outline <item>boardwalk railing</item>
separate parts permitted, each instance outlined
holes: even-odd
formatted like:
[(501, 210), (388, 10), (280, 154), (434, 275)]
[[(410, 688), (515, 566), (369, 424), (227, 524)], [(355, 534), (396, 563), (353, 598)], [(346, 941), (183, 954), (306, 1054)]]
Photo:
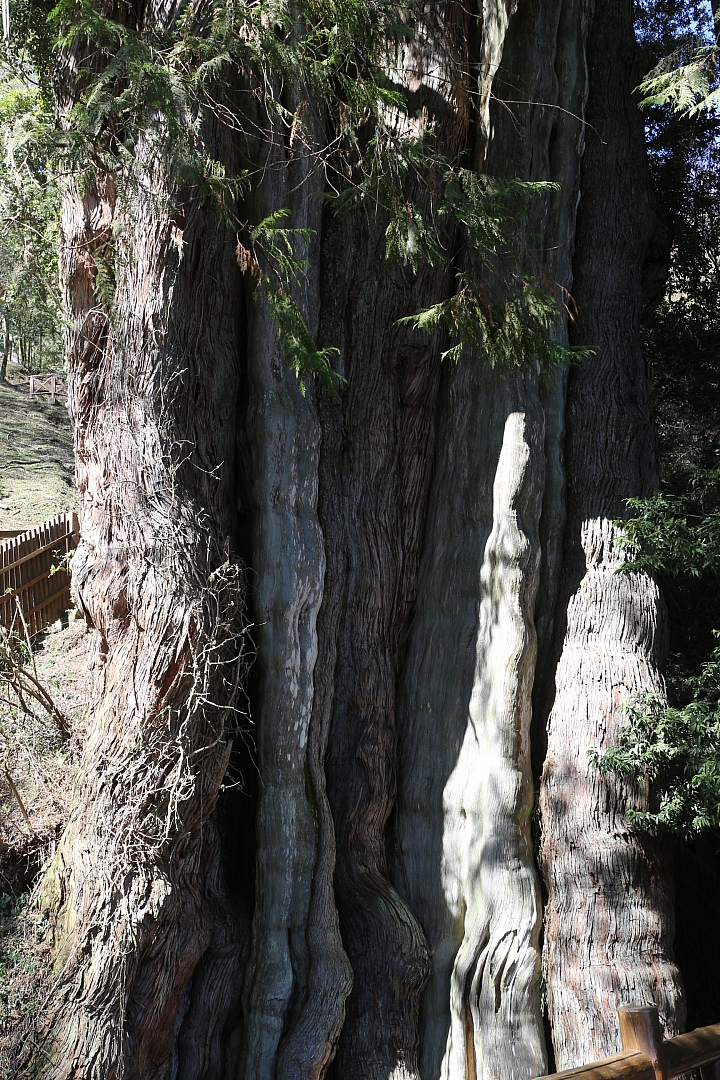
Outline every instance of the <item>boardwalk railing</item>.
[(13, 538), (0, 542), (0, 624), (10, 627), (15, 619), (19, 603), (30, 633), (35, 634), (57, 620), (70, 605), (70, 576), (65, 556), (76, 547), (79, 533), (77, 515), (69, 513), (57, 516), (42, 524)]
[(540, 1080), (636, 1080), (671, 1080), (699, 1068), (704, 1080), (720, 1080), (720, 1023), (700, 1028), (664, 1041), (662, 1037), (657, 1009), (653, 1007), (625, 1007), (618, 1010), (621, 1039), (623, 1051), (612, 1057), (558, 1073)]

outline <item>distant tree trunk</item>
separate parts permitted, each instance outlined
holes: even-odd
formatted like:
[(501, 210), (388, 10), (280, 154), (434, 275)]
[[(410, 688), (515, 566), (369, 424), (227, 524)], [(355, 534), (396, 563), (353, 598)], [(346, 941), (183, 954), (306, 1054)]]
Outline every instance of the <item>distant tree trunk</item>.
[(7, 369), (11, 354), (12, 346), (12, 342), (10, 332), (10, 322), (8, 316), (4, 314), (3, 319), (3, 350), (2, 359), (0, 362), (0, 381), (5, 381), (7, 376)]
[(29, 371), (29, 365), (30, 361), (29, 354), (29, 344), (26, 338), (22, 335), (20, 335), (19, 340), (20, 363), (25, 371)]
[[(41, 893), (54, 927), (57, 981), (43, 1033), (44, 1075), (53, 1080), (433, 1080), (530, 1080), (547, 1067), (540, 983), (542, 899), (530, 828), (534, 793), (532, 747), (543, 756), (545, 716), (551, 715), (543, 792), (543, 867), (550, 896), (545, 950), (553, 1041), (560, 1061), (609, 1046), (588, 1036), (597, 1001), (614, 1010), (602, 967), (572, 967), (575, 942), (605, 951), (620, 981), (614, 927), (636, 930), (620, 947), (625, 986), (655, 992), (671, 1025), (679, 1015), (679, 989), (669, 956), (668, 867), (616, 822), (625, 793), (585, 768), (585, 745), (600, 745), (607, 718), (617, 721), (618, 686), (659, 686), (658, 595), (648, 580), (633, 594), (602, 547), (597, 597), (576, 601), (581, 538), (612, 529), (627, 494), (642, 490), (653, 469), (633, 297), (646, 226), (628, 221), (628, 182), (640, 207), (645, 193), (640, 122), (631, 111), (628, 71), (614, 72), (624, 109), (619, 139), (583, 154), (588, 49), (593, 102), (602, 90), (602, 65), (622, 65), (631, 46), (606, 34), (599, 16), (588, 47), (591, 0), (493, 0), (482, 5), (430, 4), (411, 42), (398, 45), (393, 76), (408, 95), (411, 134), (430, 129), (449, 158), (502, 177), (556, 181), (561, 187), (533, 201), (525, 225), (524, 256), (550, 281), (571, 288), (573, 247), (580, 314), (574, 337), (599, 349), (571, 380), (566, 435), (566, 372), (541, 379), (531, 355), (511, 374), (491, 370), (481, 350), (467, 348), (458, 365), (440, 365), (441, 337), (425, 337), (398, 320), (452, 293), (455, 267), (474, 257), (453, 227), (442, 236), (454, 264), (418, 273), (384, 260), (386, 221), (363, 211), (335, 218), (317, 197), (326, 181), (251, 99), (254, 147), (210, 121), (201, 137), (232, 174), (252, 158), (265, 177), (239, 210), (250, 223), (288, 206), (308, 272), (294, 295), (321, 346), (338, 346), (339, 395), (310, 384), (303, 395), (288, 368), (267, 306), (236, 268), (235, 240), (207, 202), (167, 181), (145, 141), (136, 148), (157, 188), (117, 198), (112, 176), (65, 197), (62, 271), (68, 306), (69, 401), (75, 429), (82, 540), (72, 570), (80, 609), (97, 632), (93, 708), (74, 808)], [(95, 297), (93, 249), (106, 241), (118, 234), (113, 318)], [(572, 890), (591, 877), (613, 921), (609, 937)], [(607, 232), (592, 232), (599, 190), (613, 179), (616, 207)], [(617, 669), (599, 682), (591, 617)], [(252, 724), (232, 748), (241, 689), (248, 692)], [(572, 855), (573, 830), (591, 822), (597, 844)], [(284, 87), (283, 105), (291, 113), (307, 99), (302, 87)], [(607, 249), (619, 266), (616, 286), (597, 259)], [(241, 769), (247, 794), (217, 791)], [(311, 101), (305, 123), (323, 127), (323, 107)], [(247, 619), (258, 658), (248, 680)], [(640, 645), (625, 646), (629, 615), (637, 622)], [(630, 0), (613, 0), (628, 35)], [(579, 700), (586, 719), (575, 729), (568, 716)], [(578, 192), (585, 215), (576, 241)], [(616, 866), (624, 892), (610, 894)], [(570, 501), (565, 527), (566, 447)], [(599, 309), (600, 287), (613, 304)]]
[(620, 1050), (616, 1011), (619, 1004), (656, 1003), (668, 1036), (681, 1030), (684, 1020), (682, 987), (672, 956), (674, 922), (670, 848), (631, 829), (624, 814), (628, 807), (647, 805), (647, 790), (627, 787), (593, 769), (589, 755), (612, 746), (623, 723), (622, 703), (648, 693), (663, 695), (662, 667), (666, 645), (665, 611), (657, 586), (647, 575), (617, 573), (623, 558), (615, 522), (627, 515), (626, 498), (651, 494), (659, 482), (647, 370), (639, 339), (642, 264), (653, 223), (642, 123), (632, 92), (640, 79), (630, 0), (610, 0), (596, 6), (588, 47), (590, 88), (577, 229), (573, 292), (578, 311), (571, 340), (595, 348), (595, 357), (570, 373), (566, 434), (567, 518), (557, 638), (561, 650), (554, 674), (540, 805), (543, 834), (541, 858), (548, 895), (544, 957), (549, 1011), (558, 1068), (567, 1068)]

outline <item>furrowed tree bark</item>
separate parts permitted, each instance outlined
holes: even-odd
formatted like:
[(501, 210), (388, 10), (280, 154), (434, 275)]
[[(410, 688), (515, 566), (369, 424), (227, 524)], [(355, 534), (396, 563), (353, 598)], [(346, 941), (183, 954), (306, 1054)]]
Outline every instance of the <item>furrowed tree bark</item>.
[[(536, 598), (542, 570), (541, 627), (547, 638), (558, 574), (558, 538), (563, 522), (562, 441), (565, 379), (555, 372), (541, 390), (529, 365), (523, 377), (491, 374), (481, 355), (468, 352), (457, 368), (446, 370), (436, 469), (420, 583), (420, 598), (402, 681), (400, 770), (394, 875), (400, 890), (417, 913), (434, 955), (433, 973), (422, 1003), (422, 1077), (532, 1077), (546, 1071), (539, 989), (540, 898), (527, 823), (533, 800), (529, 739), (531, 694), (536, 656)], [(542, 258), (553, 280), (568, 287), (579, 175), (585, 83), (585, 4), (556, 4), (541, 11), (523, 3), (499, 35), (494, 58), (481, 69), (495, 71), (496, 96), (510, 100), (479, 127), (493, 134), (477, 154), (492, 175), (561, 181), (561, 192), (534, 204), (527, 233), (542, 236)]]
[[(341, 373), (348, 382), (338, 401), (322, 394), (321, 517), (328, 561), (326, 598), (321, 616), (325, 642), (318, 661), (328, 702), (330, 733), (326, 771), (337, 842), (335, 888), (343, 939), (355, 976), (333, 1074), (344, 1080), (417, 1076), (417, 1015), (420, 992), (428, 976), (427, 945), (414, 916), (391, 885), (387, 871), (386, 828), (395, 797), (395, 707), (398, 669), (413, 609), (435, 435), (434, 417), (439, 377), (439, 339), (424, 340), (398, 321), (446, 294), (450, 282), (447, 268), (429, 269), (415, 276), (402, 265), (383, 266), (386, 221), (358, 213), (343, 221), (326, 220), (323, 244), (323, 282), (322, 341), (340, 346)], [(456, 5), (441, 4), (427, 11), (412, 43), (400, 49), (389, 65), (399, 83), (409, 91), (410, 136), (435, 129), (439, 148), (453, 158), (466, 142), (468, 120), (466, 47), (468, 14)], [(410, 194), (423, 213), (433, 213), (427, 191), (420, 182)], [(452, 245), (452, 230), (446, 229), (445, 242)]]
[[(241, 570), (228, 562), (233, 506), (232, 475), (220, 466), (232, 456), (239, 357), (234, 332), (222, 315), (237, 284), (232, 239), (211, 211), (191, 202), (182, 221), (172, 214), (159, 162), (147, 147), (149, 192), (138, 193), (129, 205), (116, 205), (112, 178), (83, 198), (71, 187), (64, 203), (64, 269), (73, 321), (69, 345), (69, 399), (75, 430), (82, 539), (74, 560), (73, 579), (80, 610), (97, 633), (98, 686), (73, 811), (44, 888), (44, 905), (55, 913), (57, 991), (45, 1044), (47, 1077), (163, 1077), (172, 1066), (186, 1080), (218, 1072), (224, 1055), (223, 1023), (238, 992), (237, 971), (243, 938), (225, 891), (213, 807), (227, 765), (233, 705), (242, 659), (244, 584)], [(114, 318), (108, 318), (94, 295), (95, 253), (107, 242), (112, 220), (124, 226), (117, 243)], [(188, 1036), (193, 1027), (203, 1033), (200, 1042)]]
[(615, 1053), (620, 1047), (616, 1016), (617, 1005), (644, 1002), (657, 1004), (667, 1036), (683, 1026), (683, 993), (672, 955), (673, 899), (669, 848), (629, 828), (626, 809), (647, 806), (647, 791), (628, 787), (594, 770), (589, 755), (612, 746), (623, 723), (622, 703), (650, 692), (664, 694), (661, 670), (666, 634), (662, 601), (656, 584), (646, 575), (617, 573), (623, 558), (616, 521), (627, 514), (626, 498), (650, 494), (658, 484), (647, 372), (639, 341), (642, 262), (652, 222), (641, 118), (632, 93), (640, 78), (629, 0), (596, 4), (588, 50), (590, 90), (587, 113), (589, 127), (583, 163), (573, 290), (578, 312), (571, 339), (596, 350), (596, 355), (570, 374), (566, 439), (568, 502), (558, 641), (559, 649), (540, 800), (543, 833), (541, 859), (548, 894), (544, 955), (548, 1002), (557, 1066), (565, 1068)]
[[(614, 1006), (642, 993), (657, 1001), (670, 1028), (681, 1021), (677, 974), (671, 962), (668, 869), (657, 849), (629, 832), (622, 816), (630, 793), (589, 769), (586, 750), (608, 746), (621, 720), (617, 703), (643, 688), (661, 690), (662, 608), (650, 579), (619, 576), (615, 526), (627, 496), (652, 490), (654, 472), (646, 377), (637, 341), (640, 270), (647, 231), (641, 121), (631, 100), (634, 55), (629, 0), (600, 5), (589, 37), (593, 0), (493, 0), (482, 5), (428, 4), (411, 40), (400, 42), (387, 67), (410, 107), (396, 118), (400, 136), (431, 135), (449, 159), (491, 175), (560, 184), (531, 201), (522, 229), (524, 257), (549, 284), (574, 291), (580, 312), (571, 339), (599, 350), (582, 368), (540, 377), (534, 356), (518, 357), (518, 371), (493, 372), (480, 348), (442, 368), (440, 336), (425, 337), (398, 320), (450, 295), (467, 252), (460, 230), (446, 224), (442, 238), (453, 265), (420, 270), (385, 261), (385, 218), (373, 208), (334, 217), (318, 197), (327, 182), (306, 148), (249, 93), (244, 137), (208, 124), (206, 144), (235, 174), (250, 163), (263, 177), (237, 211), (250, 225), (285, 207), (308, 272), (293, 294), (318, 344), (339, 347), (337, 396), (313, 384), (301, 393), (256, 280), (240, 279), (235, 240), (193, 190), (176, 191), (143, 143), (149, 192), (118, 203), (111, 178), (83, 197), (71, 187), (65, 204), (63, 272), (71, 315), (69, 393), (76, 434), (82, 537), (73, 572), (80, 606), (98, 633), (98, 680), (81, 786), (43, 895), (55, 925), (58, 985), (45, 1038), (45, 1075), (55, 1080), (246, 1080), (527, 1080), (547, 1070), (540, 988), (541, 893), (529, 829), (534, 796), (531, 727), (536, 765), (544, 757), (542, 866), (549, 895), (545, 963), (552, 1034), (559, 1066), (615, 1050)], [(226, 803), (243, 827), (213, 810), (232, 750), (226, 715), (242, 685), (246, 593), (257, 656), (252, 696), (258, 799)], [(304, 87), (276, 88), (288, 116), (301, 115), (319, 143), (327, 117)], [(98, 261), (108, 258), (112, 222), (120, 222), (113, 317), (94, 294)], [(249, 848), (257, 849), (253, 903), (228, 888), (226, 877), (247, 877)], [(422, 177), (408, 194), (425, 215), (434, 212), (432, 177)], [(248, 589), (232, 553), (241, 542), (251, 568)]]

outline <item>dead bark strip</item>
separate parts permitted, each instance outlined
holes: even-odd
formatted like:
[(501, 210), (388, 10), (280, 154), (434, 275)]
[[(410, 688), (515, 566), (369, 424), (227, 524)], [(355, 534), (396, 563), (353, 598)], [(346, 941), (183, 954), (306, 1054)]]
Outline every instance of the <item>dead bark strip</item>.
[(544, 956), (548, 1001), (557, 1065), (560, 1069), (617, 1052), (620, 1046), (616, 1018), (617, 1005), (655, 1002), (668, 1035), (683, 1025), (683, 996), (678, 972), (672, 960), (673, 898), (669, 850), (628, 828), (625, 809), (646, 804), (647, 793), (598, 774), (589, 762), (589, 754), (612, 745), (623, 723), (622, 703), (648, 692), (663, 693), (660, 670), (665, 644), (664, 611), (656, 584), (645, 575), (616, 573), (622, 557), (615, 520), (625, 515), (628, 496), (649, 494), (658, 482), (646, 367), (640, 346), (641, 269), (651, 221), (642, 121), (631, 92), (639, 80), (631, 4), (626, 0), (596, 4), (588, 48), (590, 91), (587, 112), (589, 126), (583, 163), (573, 290), (578, 312), (571, 339), (596, 350), (596, 355), (570, 374), (566, 440), (568, 503), (558, 642), (560, 646), (540, 800), (543, 833), (541, 859), (548, 894)]
[(418, 916), (433, 952), (433, 974), (422, 1003), (422, 1077), (539, 1075), (545, 1064), (537, 988), (540, 909), (527, 825), (531, 801), (528, 695), (534, 667), (535, 637), (531, 618), (539, 566), (538, 526), (543, 485), (543, 412), (522, 385), (507, 387), (473, 356), (465, 358), (451, 374), (442, 410), (439, 444), (444, 450), (435, 479), (418, 610), (410, 640), (401, 700), (401, 751), (394, 879)]

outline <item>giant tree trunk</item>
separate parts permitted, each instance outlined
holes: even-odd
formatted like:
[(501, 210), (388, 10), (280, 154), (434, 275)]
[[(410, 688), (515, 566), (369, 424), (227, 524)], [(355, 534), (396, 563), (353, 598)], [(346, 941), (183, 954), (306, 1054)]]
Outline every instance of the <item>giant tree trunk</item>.
[[(398, 320), (452, 292), (455, 265), (474, 256), (448, 224), (443, 240), (456, 262), (418, 273), (384, 261), (385, 220), (362, 211), (335, 219), (316, 197), (325, 181), (253, 99), (246, 141), (211, 124), (202, 137), (232, 171), (252, 160), (265, 174), (239, 211), (251, 224), (286, 206), (309, 270), (294, 296), (319, 344), (339, 347), (340, 392), (300, 388), (286, 366), (268, 308), (236, 268), (233, 236), (194, 191), (174, 191), (147, 148), (154, 196), (117, 204), (111, 177), (83, 196), (71, 188), (65, 201), (63, 272), (73, 324), (69, 339), (69, 390), (76, 436), (82, 541), (73, 569), (79, 604), (97, 633), (97, 684), (81, 786), (42, 895), (55, 923), (57, 986), (44, 1037), (47, 1077), (121, 1080), (319, 1080), (330, 1068), (338, 1080), (529, 1080), (547, 1067), (540, 980), (541, 892), (529, 828), (534, 796), (531, 744), (544, 753), (544, 718), (551, 715), (543, 789), (543, 866), (549, 897), (545, 953), (553, 1043), (560, 1063), (608, 1049), (618, 987), (653, 991), (671, 1025), (681, 1000), (669, 954), (668, 869), (649, 847), (616, 825), (626, 793), (586, 769), (585, 746), (599, 746), (618, 719), (616, 689), (659, 687), (660, 606), (653, 584), (614, 576), (613, 525), (627, 495), (645, 490), (654, 468), (635, 311), (645, 224), (628, 209), (646, 191), (640, 123), (632, 114), (626, 68), (603, 82), (602, 67), (632, 51), (629, 0), (608, 5), (624, 17), (620, 51), (600, 12), (588, 39), (592, 0), (493, 0), (482, 5), (429, 4), (412, 42), (398, 46), (392, 68), (410, 103), (398, 130), (432, 127), (447, 157), (504, 177), (559, 182), (528, 210), (524, 258), (563, 291), (572, 288), (578, 193), (582, 212), (575, 262), (579, 316), (573, 336), (599, 354), (572, 376), (566, 413), (566, 372), (540, 378), (534, 356), (519, 357), (515, 373), (493, 372), (478, 347), (442, 368), (440, 336), (423, 336)], [(219, 815), (213, 807), (232, 753), (233, 707), (246, 675), (243, 640), (246, 601), (258, 657), (248, 688), (256, 748), (243, 762), (257, 771), (257, 799), (227, 797)], [(107, 243), (113, 221), (121, 225), (113, 317), (93, 297), (93, 250)], [(618, 138), (583, 152), (589, 50), (591, 107), (602, 118), (622, 103)], [(579, 942), (610, 958), (611, 995), (603, 971), (571, 966)], [(598, 192), (613, 181), (615, 217), (604, 233)], [(298, 86), (282, 88), (289, 116), (307, 97)], [(305, 124), (321, 129), (326, 119), (319, 103), (311, 103)], [(410, 194), (425, 210), (430, 197), (420, 182)], [(238, 573), (239, 549), (249, 564), (248, 584)], [(596, 846), (572, 846), (581, 829)], [(585, 723), (569, 719), (580, 700)]]
[[(552, 612), (557, 576), (557, 535), (562, 526), (561, 449), (564, 379), (556, 374), (540, 389), (529, 358), (520, 376), (489, 373), (478, 355), (468, 351), (457, 367), (447, 369), (440, 414), (439, 447), (415, 621), (403, 681), (396, 870), (399, 887), (420, 918), (434, 956), (433, 972), (423, 1005), (422, 1077), (531, 1077), (546, 1070), (539, 984), (540, 898), (529, 834), (533, 792), (530, 753), (531, 694), (538, 646), (535, 619), (538, 587), (542, 577), (544, 610)], [(562, 190), (535, 208), (527, 232), (537, 236), (550, 274), (566, 289), (570, 284), (570, 258), (579, 175), (585, 83), (583, 56), (586, 6), (555, 4), (538, 11), (525, 4), (510, 23), (500, 22), (491, 69), (504, 59), (496, 80), (517, 104), (493, 111), (493, 139), (481, 151), (491, 173), (562, 182)]]
[[(225, 1055), (223, 1024), (239, 992), (244, 930), (226, 895), (213, 805), (226, 770), (244, 668), (245, 586), (242, 570), (233, 560), (234, 476), (217, 465), (233, 458), (240, 357), (234, 322), (226, 319), (240, 284), (232, 238), (209, 209), (190, 197), (179, 215), (152, 146), (139, 146), (147, 165), (148, 186), (119, 206), (112, 177), (84, 195), (71, 185), (63, 205), (63, 272), (72, 322), (68, 342), (69, 405), (74, 424), (81, 535), (72, 573), (78, 606), (96, 633), (93, 714), (71, 817), (43, 888), (42, 902), (54, 917), (57, 987), (44, 1040), (48, 1077), (160, 1077), (180, 1052), (182, 1077), (217, 1075)], [(119, 226), (114, 311), (107, 315), (94, 293), (94, 252), (108, 242), (112, 222)]]
[(596, 6), (589, 46), (588, 134), (582, 172), (573, 289), (578, 314), (571, 336), (576, 343), (593, 347), (597, 354), (570, 375), (567, 410), (567, 518), (558, 627), (559, 658), (555, 667), (540, 802), (543, 833), (541, 858), (548, 894), (544, 954), (549, 1013), (558, 1068), (565, 1068), (620, 1050), (616, 1011), (621, 1004), (655, 1002), (669, 1036), (682, 1028), (684, 1013), (679, 974), (671, 959), (674, 924), (669, 847), (638, 834), (627, 824), (626, 809), (646, 806), (647, 791), (630, 789), (601, 774), (591, 764), (590, 755), (612, 745), (623, 722), (622, 703), (647, 693), (664, 694), (661, 671), (666, 640), (665, 613), (656, 583), (646, 575), (617, 573), (623, 558), (615, 522), (627, 514), (625, 499), (649, 494), (657, 487), (656, 450), (650, 412), (648, 375), (639, 340), (642, 260), (653, 224), (641, 119), (631, 92), (641, 78), (629, 0), (610, 0)]

